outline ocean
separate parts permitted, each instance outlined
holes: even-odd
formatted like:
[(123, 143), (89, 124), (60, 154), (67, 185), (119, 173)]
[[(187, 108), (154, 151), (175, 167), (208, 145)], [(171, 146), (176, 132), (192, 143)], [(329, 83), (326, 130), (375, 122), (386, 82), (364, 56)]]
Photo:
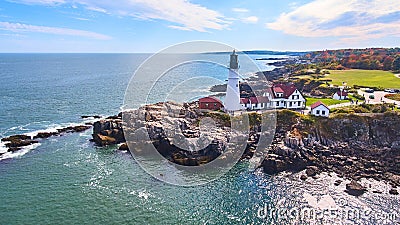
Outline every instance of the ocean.
[[(317, 179), (299, 180), (299, 174), (266, 175), (259, 171), (249, 170), (248, 162), (242, 161), (221, 178), (205, 185), (193, 187), (179, 187), (160, 182), (143, 171), (128, 152), (118, 151), (116, 146), (100, 148), (90, 143), (91, 129), (82, 133), (65, 134), (59, 137), (52, 137), (14, 154), (3, 154), (0, 159), (0, 224), (197, 224), (395, 224), (400, 222), (399, 197), (369, 192), (358, 198), (344, 194), (345, 184), (334, 186), (334, 181), (339, 178), (333, 174), (323, 174)], [(151, 54), (0, 54), (0, 138), (16, 134), (30, 134), (75, 124), (80, 124), (90, 121), (81, 119), (81, 115), (96, 115), (107, 116), (117, 114), (124, 103), (124, 94), (130, 80), (136, 70)], [(171, 72), (177, 75), (189, 73), (196, 74), (206, 73), (216, 80), (193, 80), (189, 88), (179, 91), (190, 92), (190, 96), (202, 96), (210, 94), (208, 90), (209, 86), (223, 82), (228, 74), (224, 68), (203, 63), (196, 66), (184, 66)], [(380, 190), (388, 190), (388, 186), (382, 182), (366, 180), (363, 183)], [(227, 61), (227, 54), (210, 54), (205, 57), (216, 58), (222, 63)], [(266, 65), (266, 61), (255, 61), (262, 70), (270, 70), (274, 68)], [(278, 56), (251, 55), (252, 59)], [(310, 211), (316, 213), (316, 218), (306, 213)], [(337, 216), (330, 214), (334, 208)], [(0, 145), (0, 153), (6, 149)], [(162, 85), (158, 88), (169, 88)]]

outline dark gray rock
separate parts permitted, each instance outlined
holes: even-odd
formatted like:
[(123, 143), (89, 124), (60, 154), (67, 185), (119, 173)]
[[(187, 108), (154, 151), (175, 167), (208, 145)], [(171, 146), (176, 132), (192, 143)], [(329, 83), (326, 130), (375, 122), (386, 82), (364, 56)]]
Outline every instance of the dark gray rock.
[(367, 189), (357, 182), (353, 180), (348, 184), (346, 184), (346, 192), (351, 195), (356, 196), (360, 196), (366, 192), (367, 192)]

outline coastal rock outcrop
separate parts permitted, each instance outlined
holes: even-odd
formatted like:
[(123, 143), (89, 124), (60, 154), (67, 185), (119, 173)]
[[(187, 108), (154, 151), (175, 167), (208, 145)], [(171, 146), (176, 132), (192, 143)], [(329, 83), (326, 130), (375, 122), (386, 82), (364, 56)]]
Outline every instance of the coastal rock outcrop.
[[(173, 162), (181, 165), (192, 166), (204, 164), (209, 162), (221, 155), (228, 146), (228, 142), (244, 143), (245, 152), (241, 157), (249, 159), (255, 148), (252, 141), (247, 142), (250, 134), (237, 131), (232, 131), (229, 127), (225, 126), (229, 121), (229, 116), (223, 113), (217, 112), (212, 112), (199, 110), (196, 103), (184, 104), (179, 104), (171, 102), (167, 102), (144, 106), (135, 110), (126, 111), (118, 116), (97, 121), (93, 126), (93, 140), (97, 146), (102, 146), (116, 144), (122, 144), (119, 149), (130, 149), (133, 153), (140, 154), (145, 154), (147, 150), (143, 150), (153, 146), (162, 156)], [(239, 144), (229, 148), (233, 151), (244, 144)]]
[(22, 134), (24, 135), (14, 135), (7, 137), (1, 139), (2, 142), (5, 142), (5, 146), (7, 147), (9, 152), (12, 152), (17, 151), (22, 149), (22, 147), (29, 146), (33, 144), (38, 143), (40, 139), (45, 139), (54, 136), (62, 135), (63, 133), (67, 133), (82, 132), (92, 127), (88, 125), (78, 125), (76, 126), (70, 126), (62, 128), (57, 129), (57, 131), (51, 132), (40, 132), (33, 136), (34, 137)]
[[(362, 178), (372, 178), (378, 180), (387, 180), (393, 187), (400, 186), (400, 152), (397, 144), (400, 140), (398, 133), (400, 129), (400, 115), (396, 113), (357, 115), (338, 115), (331, 118), (314, 118), (315, 121), (306, 120), (300, 115), (296, 115), (290, 112), (281, 111), (278, 115), (277, 131), (275, 135), (273, 143), (270, 147), (267, 155), (261, 165), (266, 173), (273, 174), (283, 171), (299, 171), (306, 168), (306, 174), (312, 177), (321, 172), (335, 172), (341, 177), (349, 178), (356, 181)], [(297, 162), (297, 168), (292, 165)], [(356, 186), (350, 185), (349, 188)]]
[(6, 142), (5, 146), (8, 148), (8, 151), (12, 151), (11, 152), (20, 150), (22, 148), (20, 147), (28, 146), (39, 142), (36, 140), (31, 140), (33, 139), (29, 136), (25, 135), (14, 135), (6, 138), (2, 138), (1, 140), (2, 142)]

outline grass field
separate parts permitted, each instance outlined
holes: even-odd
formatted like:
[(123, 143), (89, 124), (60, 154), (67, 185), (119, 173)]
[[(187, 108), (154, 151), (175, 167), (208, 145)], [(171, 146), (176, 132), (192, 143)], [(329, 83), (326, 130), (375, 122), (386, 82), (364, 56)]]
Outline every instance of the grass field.
[(326, 105), (328, 106), (337, 104), (349, 102), (349, 100), (337, 100), (330, 98), (312, 98), (306, 97), (306, 106), (309, 106), (318, 101), (320, 101)]
[(396, 77), (393, 73), (387, 71), (373, 70), (330, 70), (330, 74), (327, 74), (325, 78), (332, 79), (332, 84), (337, 85), (342, 85), (342, 82), (346, 82), (348, 86), (358, 85), (363, 86), (373, 87), (392, 88), (400, 88), (400, 78)]

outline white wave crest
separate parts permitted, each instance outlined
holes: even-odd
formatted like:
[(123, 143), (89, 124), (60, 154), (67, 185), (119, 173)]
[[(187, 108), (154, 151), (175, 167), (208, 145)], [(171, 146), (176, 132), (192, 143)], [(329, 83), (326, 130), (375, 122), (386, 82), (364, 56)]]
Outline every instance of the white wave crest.
[[(39, 143), (34, 143), (34, 144), (20, 148), (22, 149), (17, 151), (12, 152), (6, 152), (0, 156), (0, 161), (6, 159), (15, 158), (20, 157), (24, 155), (30, 151), (36, 148), (42, 144)], [(7, 151), (7, 147), (6, 150)]]

